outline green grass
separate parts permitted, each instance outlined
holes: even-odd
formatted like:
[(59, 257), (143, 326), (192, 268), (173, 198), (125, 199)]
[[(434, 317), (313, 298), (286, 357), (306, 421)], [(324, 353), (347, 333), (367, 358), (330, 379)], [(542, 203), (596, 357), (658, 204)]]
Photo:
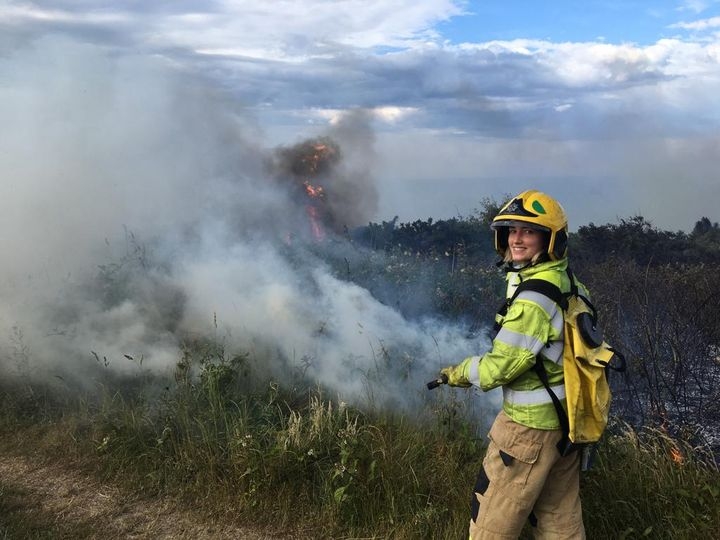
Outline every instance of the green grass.
[[(430, 415), (414, 417), (378, 411), (361, 411), (326, 397), (320, 389), (288, 392), (271, 381), (254, 381), (245, 356), (226, 358), (223, 352), (195, 344), (180, 360), (171, 383), (144, 376), (140, 385), (135, 381), (106, 382), (99, 398), (50, 398), (48, 392), (28, 387), (8, 389), (2, 394), (0, 429), (4, 436), (12, 432), (17, 445), (49, 455), (62, 455), (105, 478), (151, 497), (168, 494), (207, 514), (217, 521), (280, 527), (295, 537), (330, 538), (399, 538), (458, 539), (467, 532), (470, 491), (484, 452), (483, 441), (476, 436), (476, 428), (455, 414), (458, 403), (442, 401)], [(720, 474), (715, 464), (697, 451), (652, 430), (640, 435), (627, 430), (604, 440), (594, 469), (582, 477), (582, 496), (588, 538), (712, 538), (720, 532)], [(670, 454), (675, 448), (685, 456), (681, 465)], [(4, 492), (0, 503), (9, 504)]]
[(582, 491), (586, 526), (595, 538), (664, 538), (673, 539), (718, 538), (720, 531), (720, 474), (713, 458), (701, 450), (672, 439), (661, 431), (647, 430), (640, 436), (628, 430), (621, 435), (607, 438), (602, 446), (599, 463), (583, 479)]

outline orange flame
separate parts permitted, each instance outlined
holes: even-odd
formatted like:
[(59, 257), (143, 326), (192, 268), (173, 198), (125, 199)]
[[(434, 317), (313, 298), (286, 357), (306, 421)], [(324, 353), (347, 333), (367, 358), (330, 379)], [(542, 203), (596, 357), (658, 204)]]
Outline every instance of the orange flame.
[(328, 203), (328, 193), (322, 184), (327, 185), (336, 164), (340, 157), (338, 148), (331, 141), (315, 140), (302, 143), (288, 149), (284, 149), (278, 152), (279, 162), (282, 172), (288, 173), (289, 179), (294, 180), (297, 193), (303, 201), (311, 235), (316, 240), (323, 240), (326, 235), (326, 227), (330, 227), (332, 207)]
[(324, 197), (324, 189), (320, 186), (314, 186), (307, 181), (306, 180), (303, 184), (305, 188), (306, 192), (310, 197), (315, 198)]
[(312, 175), (317, 174), (321, 161), (334, 153), (334, 150), (326, 144), (318, 143), (312, 146), (314, 153), (302, 158), (301, 162), (309, 164), (309, 173)]
[(683, 465), (684, 463), (684, 457), (682, 453), (678, 447), (677, 446), (673, 446), (670, 450), (670, 455), (673, 461), (674, 462), (678, 465)]
[(324, 239), (325, 235), (323, 228), (320, 223), (320, 221), (318, 213), (318, 209), (314, 206), (309, 205), (305, 207), (310, 223), (311, 231), (314, 239), (319, 241)]

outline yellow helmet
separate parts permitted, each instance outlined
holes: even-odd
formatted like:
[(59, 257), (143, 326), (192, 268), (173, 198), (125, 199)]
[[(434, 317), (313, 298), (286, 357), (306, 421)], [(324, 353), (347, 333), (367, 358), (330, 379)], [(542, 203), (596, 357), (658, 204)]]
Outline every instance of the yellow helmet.
[(532, 189), (521, 193), (504, 205), (493, 221), (490, 227), (494, 230), (495, 244), (495, 249), (501, 256), (505, 255), (508, 245), (508, 234), (510, 226), (530, 226), (548, 234), (547, 254), (552, 261), (564, 258), (567, 254), (568, 226), (567, 217), (563, 208), (556, 200), (544, 193)]

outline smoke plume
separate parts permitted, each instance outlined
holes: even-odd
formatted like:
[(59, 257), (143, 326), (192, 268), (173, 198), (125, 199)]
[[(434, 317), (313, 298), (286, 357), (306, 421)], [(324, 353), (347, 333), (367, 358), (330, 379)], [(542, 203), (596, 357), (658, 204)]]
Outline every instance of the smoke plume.
[(366, 115), (353, 112), (322, 136), (276, 149), (263, 149), (258, 128), (231, 99), (155, 58), (113, 56), (98, 48), (57, 39), (45, 39), (0, 58), (0, 115), (3, 119), (0, 143), (0, 239), (6, 256), (0, 274), (0, 365), (6, 376), (69, 377), (82, 381), (89, 364), (103, 363), (113, 370), (133, 372), (141, 358), (143, 369), (168, 371), (179, 361), (181, 344), (195, 337), (210, 336), (258, 360), (267, 373), (283, 379), (294, 369), (336, 390), (343, 399), (403, 404), (399, 396), (420, 392), (439, 367), (475, 353), (484, 345), (467, 341), (457, 329), (432, 323), (411, 323), (359, 286), (338, 279), (318, 257), (302, 246), (313, 241), (312, 214), (323, 229), (324, 238), (341, 244), (343, 229), (366, 222), (376, 209), (377, 196), (371, 173), (373, 135)]

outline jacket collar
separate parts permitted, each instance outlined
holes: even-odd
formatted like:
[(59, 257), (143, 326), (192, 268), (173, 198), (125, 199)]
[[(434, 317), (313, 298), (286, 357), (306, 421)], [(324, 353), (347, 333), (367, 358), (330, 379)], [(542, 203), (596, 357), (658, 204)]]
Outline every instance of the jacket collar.
[(515, 268), (511, 265), (507, 264), (505, 268), (508, 274), (517, 273), (524, 279), (525, 279), (538, 273), (553, 270), (563, 272), (565, 272), (568, 266), (568, 261), (567, 257), (556, 261), (546, 261), (535, 264), (530, 264), (520, 268)]

